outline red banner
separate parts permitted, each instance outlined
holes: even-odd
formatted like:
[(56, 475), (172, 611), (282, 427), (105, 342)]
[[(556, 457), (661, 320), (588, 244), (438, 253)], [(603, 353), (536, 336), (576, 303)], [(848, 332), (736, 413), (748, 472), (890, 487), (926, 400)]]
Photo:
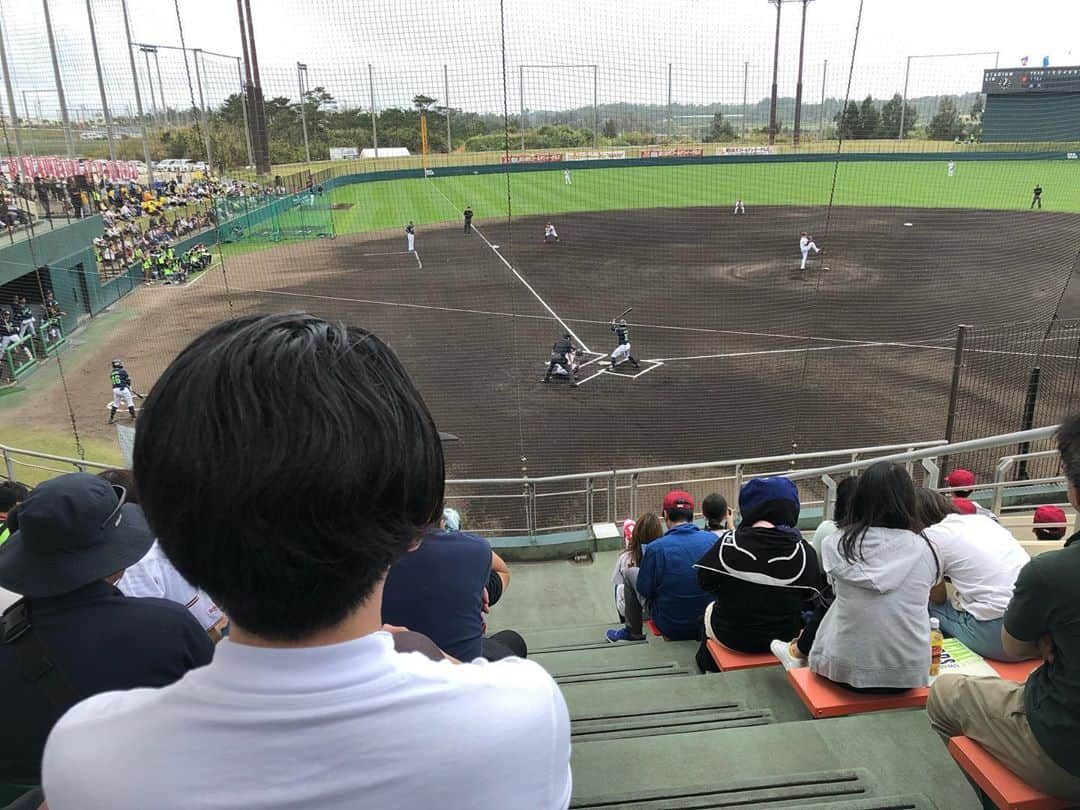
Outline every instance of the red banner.
[(82, 159), (75, 160), (53, 156), (24, 156), (10, 157), (0, 162), (0, 170), (11, 179), (21, 176), (25, 179), (40, 177), (48, 179), (64, 179), (81, 174), (89, 179), (99, 179), (104, 178), (115, 182), (123, 180), (136, 180), (140, 177), (137, 163), (133, 161), (90, 160)]
[(561, 153), (545, 153), (543, 154), (518, 154), (502, 155), (502, 164), (533, 163), (559, 162), (563, 159)]
[(638, 157), (645, 158), (684, 157), (702, 157), (704, 154), (704, 149), (700, 148), (665, 148), (663, 149), (641, 149)]

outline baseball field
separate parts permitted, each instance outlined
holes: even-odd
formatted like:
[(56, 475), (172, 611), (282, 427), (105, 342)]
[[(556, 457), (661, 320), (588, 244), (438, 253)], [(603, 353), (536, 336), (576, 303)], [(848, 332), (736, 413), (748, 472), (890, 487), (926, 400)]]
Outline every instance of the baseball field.
[[(0, 443), (74, 456), (73, 420), (87, 458), (118, 461), (113, 430), (106, 422), (108, 360), (122, 356), (139, 391), (146, 391), (177, 350), (210, 324), (242, 313), (298, 309), (368, 327), (391, 342), (413, 374), (442, 428), (462, 437), (448, 452), (449, 473), (456, 477), (543, 475), (941, 437), (949, 389), (957, 324), (978, 327), (969, 377), (971, 397), (984, 386), (1015, 386), (1015, 370), (1039, 359), (1051, 374), (1077, 376), (1076, 341), (1055, 348), (979, 349), (978, 337), (1013, 324), (1079, 315), (1062, 309), (1080, 246), (1080, 165), (1072, 161), (958, 161), (950, 178), (944, 159), (925, 162), (849, 162), (834, 166), (828, 163), (693, 165), (574, 170), (568, 186), (561, 171), (423, 178), (347, 185), (332, 192), (335, 239), (228, 245), (211, 271), (185, 287), (139, 288), (75, 336), (70, 350), (0, 397)], [(552, 343), (566, 330), (586, 349), (579, 387), (541, 381)], [(642, 366), (609, 369), (606, 357), (616, 345), (607, 323), (628, 306), (633, 353)], [(1017, 428), (1009, 406), (980, 402), (985, 432)], [(798, 237), (809, 230), (824, 251), (799, 272)], [(474, 234), (462, 234), (460, 211), (470, 204), (476, 213)], [(1027, 210), (1036, 183), (1044, 188), (1044, 210)], [(406, 252), (404, 224), (417, 225), (416, 252)], [(1062, 402), (1047, 396), (1038, 415), (1047, 422)], [(559, 244), (542, 242), (544, 222), (558, 226)], [(747, 216), (731, 214), (736, 198), (746, 201)], [(41, 472), (20, 470), (31, 481)]]

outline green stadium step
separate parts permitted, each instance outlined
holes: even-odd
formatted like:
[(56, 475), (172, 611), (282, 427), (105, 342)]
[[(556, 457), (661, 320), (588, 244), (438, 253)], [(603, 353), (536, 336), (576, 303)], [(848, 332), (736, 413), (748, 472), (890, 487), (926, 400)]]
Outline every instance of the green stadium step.
[(691, 677), (697, 671), (673, 662), (665, 662), (654, 664), (629, 664), (625, 666), (609, 666), (585, 667), (579, 670), (569, 670), (557, 675), (553, 675), (553, 679), (561, 686), (572, 684), (648, 678)]
[[(520, 631), (527, 643), (530, 656), (546, 653), (593, 649), (603, 649), (610, 646), (605, 637), (605, 631), (620, 626), (614, 622), (605, 624), (592, 624), (579, 627), (555, 628), (527, 631)], [(640, 642), (626, 642), (626, 644), (646, 644), (644, 640)]]
[(646, 643), (605, 643), (601, 648), (572, 649), (563, 651), (530, 653), (530, 659), (537, 662), (555, 676), (563, 675), (568, 672), (589, 669), (600, 669), (631, 668), (635, 666), (649, 666), (661, 663), (674, 663), (697, 672), (695, 658), (698, 642), (668, 642), (658, 638), (649, 638)]
[(745, 706), (770, 712), (775, 722), (786, 723), (811, 720), (810, 715), (790, 686), (781, 667), (674, 678), (665, 677), (662, 684), (647, 675), (604, 683), (575, 682), (564, 684), (561, 688), (573, 721), (582, 718), (623, 713), (646, 713), (679, 710), (704, 710), (723, 705)]
[(624, 711), (609, 715), (603, 714), (574, 718), (571, 724), (571, 736), (574, 743), (588, 741), (658, 736), (662, 735), (739, 728), (771, 723), (775, 721), (769, 710), (747, 708), (731, 702), (714, 702), (712, 706), (651, 711)]
[[(866, 807), (934, 807), (951, 810), (979, 810), (978, 797), (928, 724), (924, 711), (908, 711), (797, 723), (773, 723), (738, 729), (669, 734), (661, 739), (641, 738), (575, 742), (572, 751), (575, 808), (675, 808), (819, 806), (838, 807), (841, 800), (859, 800)], [(788, 791), (788, 796), (769, 797), (769, 790)], [(725, 791), (751, 791), (728, 796)], [(809, 782), (812, 789), (798, 787)]]

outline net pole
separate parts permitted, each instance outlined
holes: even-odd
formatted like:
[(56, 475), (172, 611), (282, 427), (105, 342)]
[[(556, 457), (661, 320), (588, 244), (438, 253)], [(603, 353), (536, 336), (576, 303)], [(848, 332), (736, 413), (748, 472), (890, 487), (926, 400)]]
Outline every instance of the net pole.
[(75, 153), (67, 104), (60, 71), (48, 0), (43, 0), (43, 10), (47, 37), (49, 45), (55, 84), (64, 132), (68, 159), (73, 158)]
[(447, 154), (452, 154), (451, 119), (448, 79), (448, 69), (445, 62), (443, 66), (444, 80), (444, 99), (447, 133)]
[(238, 71), (241, 103), (244, 126), (244, 131), (247, 155), (248, 159), (248, 165), (254, 166), (254, 158), (251, 137), (250, 123), (248, 107), (248, 100), (244, 85), (243, 71), (240, 57), (235, 57)]
[[(964, 353), (967, 331), (972, 327), (962, 324), (957, 327), (949, 398), (944, 436), (945, 441), (951, 444), (953, 440), (963, 364)], [(947, 456), (941, 459), (941, 475), (944, 476), (948, 471), (949, 458)]]
[(905, 75), (899, 127), (898, 140), (904, 140), (906, 103), (908, 92), (910, 74), (911, 60), (912, 56), (907, 56)]
[(825, 115), (826, 84), (828, 65), (828, 59), (826, 59), (823, 66), (822, 83), (821, 100), (819, 112), (819, 139), (824, 139)]
[(376, 161), (378, 158), (378, 145), (375, 101), (373, 77), (373, 67), (369, 62), (368, 67), (369, 89), (372, 135), (373, 141), (374, 154)]
[(519, 91), (520, 113), (521, 145), (521, 150), (525, 151), (525, 131), (526, 125), (524, 99), (524, 67), (519, 65)]
[[(205, 73), (205, 62), (200, 72), (200, 61), (202, 54), (201, 49), (192, 49), (199, 103), (199, 108), (198, 117), (204, 118), (203, 135), (207, 163), (208, 169), (212, 168), (211, 145), (209, 130), (209, 121), (203, 88), (202, 74)], [(187, 57), (185, 52), (185, 63)]]
[(17, 155), (22, 155), (22, 148), (20, 128), (18, 121), (18, 116), (7, 56), (5, 40), (2, 24), (0, 21), (0, 65), (2, 69), (10, 117), (14, 134), (15, 150)]
[(670, 142), (672, 134), (671, 130), (672, 118), (672, 63), (668, 62), (667, 92), (667, 113), (666, 130), (667, 140)]
[(598, 65), (592, 65), (594, 76), (594, 148), (599, 149), (599, 121), (598, 98)]
[(128, 9), (127, 0), (121, 0), (121, 4), (129, 62), (131, 71), (136, 104), (136, 109), (140, 125), (140, 131), (149, 184), (153, 186), (154, 181), (152, 164), (150, 156), (147, 131), (133, 47)]
[(806, 20), (809, 0), (802, 0), (802, 10), (797, 82), (795, 104), (793, 128), (793, 146), (798, 148), (800, 140), (801, 111), (803, 88), (803, 77), (805, 42)]
[(748, 61), (744, 61), (744, 76), (743, 99), (742, 130), (742, 137), (745, 138), (747, 130), (748, 112)]
[[(1042, 369), (1038, 366), (1033, 366), (1029, 373), (1021, 430), (1028, 430), (1032, 429), (1039, 390)], [(1020, 481), (1028, 478), (1027, 459), (1019, 459), (1017, 476)], [(1018, 453), (1022, 455), (1030, 452), (1030, 442), (1024, 441), (1018, 446)]]

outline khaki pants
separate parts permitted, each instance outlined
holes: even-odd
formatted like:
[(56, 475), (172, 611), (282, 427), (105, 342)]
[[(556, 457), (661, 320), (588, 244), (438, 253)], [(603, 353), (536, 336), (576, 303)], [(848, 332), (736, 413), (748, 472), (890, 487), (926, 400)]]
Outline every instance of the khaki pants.
[(1080, 778), (1065, 771), (1049, 758), (1033, 735), (1024, 710), (1024, 695), (1025, 685), (992, 677), (974, 677), (962, 675), (946, 675), (937, 679), (931, 689), (926, 707), (932, 727), (945, 738), (963, 735), (977, 742), (1002, 763), (1028, 784), (1050, 795), (1074, 801), (1080, 800)]

